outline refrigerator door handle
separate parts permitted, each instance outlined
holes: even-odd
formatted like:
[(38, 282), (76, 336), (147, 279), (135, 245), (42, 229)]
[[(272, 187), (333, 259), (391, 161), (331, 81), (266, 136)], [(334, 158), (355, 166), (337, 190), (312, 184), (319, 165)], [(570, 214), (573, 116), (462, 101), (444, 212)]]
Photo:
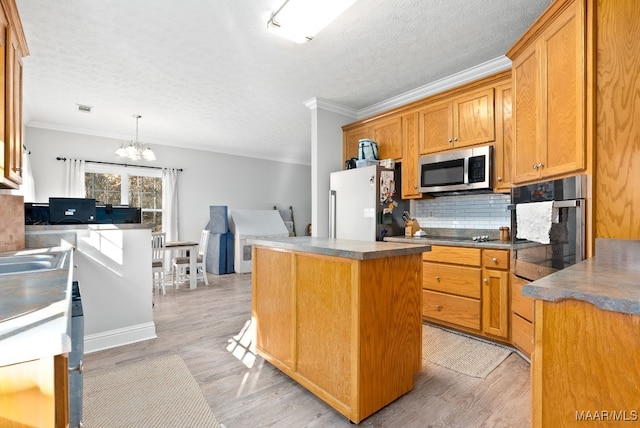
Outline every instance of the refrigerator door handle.
[(336, 190), (330, 190), (329, 197), (329, 237), (335, 239), (336, 237), (336, 216), (337, 212), (336, 210), (337, 194)]

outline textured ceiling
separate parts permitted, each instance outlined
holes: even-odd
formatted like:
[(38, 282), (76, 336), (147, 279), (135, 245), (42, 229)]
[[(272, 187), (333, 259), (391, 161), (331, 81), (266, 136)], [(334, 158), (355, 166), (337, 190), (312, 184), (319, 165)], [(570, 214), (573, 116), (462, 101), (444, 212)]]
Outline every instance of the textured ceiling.
[[(503, 55), (548, 5), (551, 0), (360, 0), (310, 42), (297, 45), (267, 32), (266, 23), (272, 10), (276, 10), (284, 0), (16, 0), (31, 55), (24, 60), (24, 100), (26, 125), (130, 140), (135, 132), (134, 113), (140, 114), (140, 137), (141, 141), (306, 164), (311, 162), (311, 114), (304, 102), (316, 97), (357, 111)], [(78, 103), (94, 107), (90, 114), (77, 112)]]

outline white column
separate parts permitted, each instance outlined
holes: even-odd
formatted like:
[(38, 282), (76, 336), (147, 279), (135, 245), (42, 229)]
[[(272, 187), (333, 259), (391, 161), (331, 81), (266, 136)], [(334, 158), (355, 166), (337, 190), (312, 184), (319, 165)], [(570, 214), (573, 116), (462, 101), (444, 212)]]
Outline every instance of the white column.
[(355, 110), (316, 98), (314, 98), (304, 103), (312, 112), (311, 147), (311, 209), (312, 237), (328, 237), (329, 186), (329, 173), (344, 169), (342, 158), (343, 139), (342, 134), (342, 126), (357, 121), (357, 116)]

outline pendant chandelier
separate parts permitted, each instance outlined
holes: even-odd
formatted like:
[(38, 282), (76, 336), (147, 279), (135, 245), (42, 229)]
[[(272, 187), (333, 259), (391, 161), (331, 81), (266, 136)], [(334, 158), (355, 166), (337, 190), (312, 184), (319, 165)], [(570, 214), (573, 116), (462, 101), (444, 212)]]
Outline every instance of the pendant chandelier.
[(117, 149), (115, 153), (119, 156), (128, 158), (132, 160), (137, 160), (144, 159), (150, 161), (156, 160), (154, 152), (150, 149), (149, 144), (145, 144), (139, 141), (138, 134), (138, 121), (142, 116), (138, 114), (134, 114), (133, 116), (136, 120), (136, 128), (135, 139), (129, 142), (129, 145), (125, 147), (124, 143)]

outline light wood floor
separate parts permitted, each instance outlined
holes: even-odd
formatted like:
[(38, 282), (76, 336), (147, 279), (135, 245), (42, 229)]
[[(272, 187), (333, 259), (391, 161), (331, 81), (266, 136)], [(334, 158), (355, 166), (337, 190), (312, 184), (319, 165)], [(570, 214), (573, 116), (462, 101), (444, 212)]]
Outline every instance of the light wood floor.
[[(232, 274), (219, 276), (210, 274), (208, 288), (200, 281), (196, 290), (167, 288), (167, 295), (155, 297), (154, 319), (156, 323), (157, 339), (85, 355), (85, 373), (95, 373), (131, 362), (168, 354), (177, 354), (182, 358), (199, 384), (215, 415), (227, 428), (282, 427), (353, 427), (348, 420), (262, 359), (250, 352), (251, 274)], [(413, 390), (361, 422), (360, 427), (530, 427), (530, 394), (529, 363), (513, 352), (501, 365), (485, 379), (472, 378), (435, 365), (427, 364), (416, 376)]]

